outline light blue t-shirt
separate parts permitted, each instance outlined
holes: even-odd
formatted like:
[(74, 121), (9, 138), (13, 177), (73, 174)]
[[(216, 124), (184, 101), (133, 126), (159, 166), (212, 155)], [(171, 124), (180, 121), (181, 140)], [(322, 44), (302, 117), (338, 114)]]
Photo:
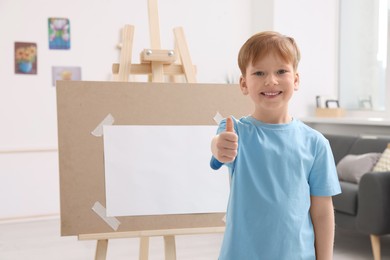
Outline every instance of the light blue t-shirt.
[[(318, 132), (295, 119), (287, 124), (265, 124), (249, 116), (238, 120), (234, 119), (234, 127), (239, 139), (238, 154), (234, 162), (226, 164), (229, 168), (231, 176), (231, 188), (226, 220), (226, 229), (220, 253), (219, 260), (315, 260), (314, 232), (309, 211), (310, 207), (310, 196), (332, 196), (341, 192), (333, 157), (328, 141)], [(212, 157), (211, 166), (216, 170), (221, 164), (216, 159)], [(222, 120), (218, 132), (225, 131), (226, 120)]]

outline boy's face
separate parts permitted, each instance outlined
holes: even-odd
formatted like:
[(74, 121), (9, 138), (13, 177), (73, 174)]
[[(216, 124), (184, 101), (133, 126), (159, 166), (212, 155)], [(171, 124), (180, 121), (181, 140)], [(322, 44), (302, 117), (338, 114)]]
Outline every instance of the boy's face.
[(273, 54), (269, 54), (252, 65), (251, 62), (246, 69), (246, 75), (240, 78), (240, 85), (242, 93), (250, 96), (254, 103), (257, 111), (271, 112), (274, 114), (279, 112), (282, 113), (287, 113), (288, 103), (293, 94), (293, 91), (298, 90), (299, 84), (299, 76), (297, 72), (295, 72), (291, 63), (287, 63), (277, 55)]

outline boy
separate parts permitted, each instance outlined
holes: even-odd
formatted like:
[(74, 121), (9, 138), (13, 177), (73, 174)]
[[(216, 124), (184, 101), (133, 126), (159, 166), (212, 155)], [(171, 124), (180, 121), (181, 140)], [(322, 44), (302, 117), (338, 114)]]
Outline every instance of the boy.
[(231, 190), (227, 212), (226, 227), (219, 260), (259, 260), (332, 259), (334, 235), (334, 214), (331, 196), (341, 193), (333, 157), (328, 141), (319, 133), (291, 116), (288, 111), (288, 102), (299, 86), (299, 76), (297, 69), (300, 58), (300, 52), (293, 38), (282, 35), (276, 32), (261, 32), (248, 39), (239, 52), (238, 63), (241, 71), (240, 86), (242, 93), (249, 96), (255, 105), (254, 113), (238, 120), (229, 118), (222, 121), (211, 145), (212, 153), (211, 167), (216, 170), (223, 164), (229, 167), (231, 178)]

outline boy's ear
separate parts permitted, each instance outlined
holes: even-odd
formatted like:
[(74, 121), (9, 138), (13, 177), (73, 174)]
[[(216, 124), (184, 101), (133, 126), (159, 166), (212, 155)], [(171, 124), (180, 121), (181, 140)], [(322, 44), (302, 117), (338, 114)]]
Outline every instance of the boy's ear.
[(295, 74), (294, 85), (294, 90), (297, 91), (299, 89), (300, 81), (299, 73), (297, 73)]
[(248, 91), (245, 79), (243, 76), (240, 76), (240, 83), (239, 81), (240, 85), (240, 88), (243, 94), (246, 95), (248, 94)]

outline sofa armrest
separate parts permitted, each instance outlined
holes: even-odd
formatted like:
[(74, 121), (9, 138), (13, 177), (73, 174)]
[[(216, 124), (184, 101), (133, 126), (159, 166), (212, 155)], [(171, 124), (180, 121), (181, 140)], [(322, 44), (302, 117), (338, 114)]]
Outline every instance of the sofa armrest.
[(381, 235), (390, 233), (390, 172), (376, 172), (374, 173), (370, 173), (364, 174), (359, 183), (358, 198), (358, 211), (356, 223), (359, 231), (363, 233), (370, 234)]

